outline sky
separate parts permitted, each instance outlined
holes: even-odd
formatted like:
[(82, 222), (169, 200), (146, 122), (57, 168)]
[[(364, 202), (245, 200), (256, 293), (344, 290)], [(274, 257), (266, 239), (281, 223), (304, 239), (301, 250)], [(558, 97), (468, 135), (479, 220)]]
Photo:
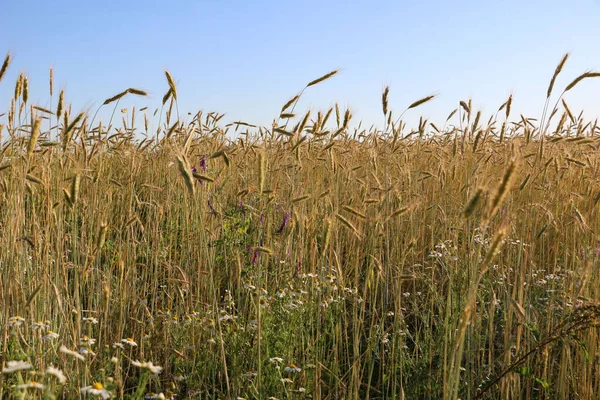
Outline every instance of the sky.
[[(390, 85), (389, 106), (397, 116), (412, 102), (434, 92), (439, 95), (435, 100), (407, 113), (408, 123), (423, 116), (442, 123), (460, 101), (472, 98), (475, 106), (489, 116), (513, 93), (513, 112), (539, 118), (550, 78), (564, 53), (572, 53), (556, 85), (560, 89), (585, 70), (600, 70), (600, 0), (550, 0), (376, 1), (334, 0), (270, 1), (200, 0), (90, 1), (2, 0), (0, 19), (0, 59), (9, 50), (14, 60), (0, 87), (0, 110), (7, 110), (19, 71), (29, 76), (30, 98), (41, 106), (55, 105), (48, 94), (48, 68), (54, 67), (55, 91), (63, 88), (75, 111), (96, 109), (107, 98), (131, 86), (148, 91), (149, 99), (125, 98), (118, 107), (145, 106), (155, 109), (168, 89), (163, 70), (169, 70), (177, 83), (180, 112), (215, 111), (226, 114), (225, 121), (239, 120), (269, 126), (285, 103), (310, 81), (338, 68), (339, 75), (306, 91), (295, 111), (324, 110), (337, 103), (352, 110), (355, 121), (362, 120), (364, 125), (383, 125), (381, 94), (385, 86)], [(584, 109), (588, 117), (600, 116), (600, 81), (589, 80), (569, 93), (566, 99), (574, 113)]]

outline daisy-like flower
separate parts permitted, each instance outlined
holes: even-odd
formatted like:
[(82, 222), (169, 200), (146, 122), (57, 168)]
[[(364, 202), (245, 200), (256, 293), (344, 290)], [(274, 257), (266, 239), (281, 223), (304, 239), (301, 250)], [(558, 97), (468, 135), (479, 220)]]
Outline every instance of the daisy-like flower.
[(83, 394), (89, 394), (97, 397), (101, 397), (106, 400), (110, 398), (110, 394), (104, 387), (100, 382), (95, 382), (93, 385), (84, 387), (79, 390)]
[(83, 361), (84, 359), (85, 361), (85, 357), (79, 353), (69, 349), (66, 346), (62, 345), (61, 346), (59, 349), (59, 351), (63, 353), (71, 356)]
[(385, 333), (382, 338), (381, 343), (384, 344), (388, 344), (390, 342), (389, 335), (388, 333)]
[(248, 329), (255, 330), (253, 329), (257, 329), (258, 325), (258, 320), (256, 319), (254, 319), (250, 321), (248, 325)]
[(84, 317), (83, 316), (82, 321), (89, 324), (98, 324), (98, 320), (94, 317)]
[(220, 322), (224, 322), (228, 321), (233, 320), (236, 318), (228, 314), (226, 314), (222, 316), (219, 319)]
[(289, 364), (291, 365), (287, 367), (283, 370), (286, 372), (297, 373), (301, 372), (301, 368), (298, 367), (294, 364)]
[(22, 325), (25, 321), (26, 320), (22, 317), (17, 315), (18, 316), (10, 317), (8, 320), (8, 325), (9, 327), (13, 327)]
[(56, 339), (60, 336), (58, 334), (54, 332), (49, 330), (42, 338), (43, 341), (47, 341), (55, 339)]
[(79, 353), (85, 356), (91, 355), (89, 356), (95, 356), (96, 354), (96, 353), (92, 351), (89, 347), (85, 346), (81, 346), (79, 349)]
[(49, 329), (49, 323), (47, 322), (40, 321), (36, 322), (31, 325), (31, 329), (34, 331), (39, 330), (44, 330)]
[(11, 373), (18, 371), (30, 369), (33, 367), (30, 363), (23, 361), (8, 361), (6, 366), (2, 371), (2, 373), (6, 374)]
[(250, 371), (243, 374), (243, 377), (250, 377), (248, 378), (256, 377), (258, 373)]
[(281, 379), (282, 383), (286, 384), (284, 383), (294, 383), (292, 382), (294, 381), (289, 378), (283, 378)]
[(66, 383), (67, 379), (63, 372), (59, 369), (52, 366), (48, 366), (45, 373), (53, 376), (57, 378), (60, 384), (62, 384)]
[(177, 382), (180, 382), (185, 380), (185, 377), (183, 375), (179, 374), (174, 376), (173, 375), (173, 379)]
[(283, 361), (284, 360), (280, 357), (273, 357), (268, 360), (272, 363), (282, 363)]
[(90, 346), (95, 344), (96, 343), (96, 339), (92, 338), (90, 338), (86, 335), (85, 335), (81, 338), (80, 339), (80, 345), (83, 346)]
[(124, 349), (124, 347), (123, 343), (113, 343), (113, 348), (117, 348)]
[(143, 369), (146, 369), (152, 373), (152, 374), (157, 375), (161, 373), (163, 369), (162, 367), (155, 365), (151, 362), (141, 362), (136, 360), (131, 362), (132, 365)]
[(123, 339), (120, 341), (124, 344), (126, 344), (132, 347), (136, 347), (137, 345), (133, 338), (125, 338), (127, 339)]
[(211, 338), (206, 341), (211, 344), (216, 344), (216, 340), (213, 338)]
[(144, 399), (148, 400), (152, 399), (156, 399), (158, 398), (158, 394), (153, 392), (148, 392), (144, 397)]
[(45, 386), (44, 385), (34, 381), (29, 381), (31, 382), (19, 385), (16, 386), (16, 389), (31, 389), (44, 390), (45, 388)]

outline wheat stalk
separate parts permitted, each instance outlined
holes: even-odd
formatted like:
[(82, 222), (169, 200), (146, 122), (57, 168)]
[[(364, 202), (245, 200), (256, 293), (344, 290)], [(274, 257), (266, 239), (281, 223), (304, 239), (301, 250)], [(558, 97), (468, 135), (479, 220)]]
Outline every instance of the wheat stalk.
[(171, 75), (168, 71), (165, 70), (165, 75), (168, 82), (168, 84), (170, 88), (171, 95), (175, 101), (176, 99), (177, 101), (177, 91), (175, 83)]
[(32, 129), (30, 137), (27, 146), (27, 158), (30, 159), (33, 154), (34, 151), (38, 141), (40, 130), (41, 119), (39, 118), (35, 118), (32, 114)]
[(570, 54), (566, 53), (561, 59), (554, 72), (548, 87), (547, 92), (547, 100), (551, 96), (556, 79), (561, 72), (565, 64), (568, 59)]

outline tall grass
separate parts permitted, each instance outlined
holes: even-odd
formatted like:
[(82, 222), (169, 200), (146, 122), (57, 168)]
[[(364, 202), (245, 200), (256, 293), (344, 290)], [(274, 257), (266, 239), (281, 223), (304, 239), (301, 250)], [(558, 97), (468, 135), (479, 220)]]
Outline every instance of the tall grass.
[[(563, 117), (551, 135), (525, 117), (509, 121), (511, 97), (498, 111), (506, 110), (501, 121), (485, 119), (464, 100), (441, 128), (422, 119), (417, 130), (407, 131), (401, 120), (393, 121), (388, 105), (389, 87), (382, 96), (386, 131), (351, 128), (351, 114), (336, 107), (323, 114), (284, 114), (304, 93), (294, 97), (281, 109), (283, 125), (256, 129), (241, 120), (230, 127), (220, 125), (221, 114), (198, 112), (189, 124), (179, 120), (175, 82), (167, 72), (168, 88), (161, 112), (144, 116), (144, 129), (134, 123), (135, 115), (123, 114), (122, 126), (105, 126), (84, 114), (72, 115), (62, 91), (56, 111), (40, 109), (24, 98), (27, 79), (21, 76), (0, 131), (3, 138), (0, 166), (1, 353), (0, 398), (103, 396), (122, 398), (169, 397), (229, 398), (398, 399), (514, 398), (593, 399), (600, 397), (599, 262), (600, 141), (595, 122)], [(141, 89), (128, 89), (104, 102), (115, 106), (127, 94), (146, 96)], [(434, 99), (430, 95), (407, 106), (407, 111)], [(150, 118), (159, 118), (157, 132), (147, 132)], [(335, 71), (306, 85), (306, 89), (335, 75)], [(228, 140), (227, 130), (235, 127), (240, 135)], [(284, 124), (297, 119), (293, 130)]]

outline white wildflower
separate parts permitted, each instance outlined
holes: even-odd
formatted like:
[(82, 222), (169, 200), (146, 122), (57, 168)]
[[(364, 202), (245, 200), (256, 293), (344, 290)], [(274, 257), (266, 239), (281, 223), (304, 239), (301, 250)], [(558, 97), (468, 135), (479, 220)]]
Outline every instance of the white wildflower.
[(137, 345), (133, 338), (126, 338), (121, 340), (121, 342), (124, 344), (126, 344), (132, 347), (136, 347)]
[(60, 336), (58, 334), (52, 331), (48, 331), (42, 338), (43, 341), (47, 341), (49, 340), (56, 339)]
[(85, 357), (77, 352), (71, 350), (66, 347), (67, 346), (62, 345), (61, 346), (59, 349), (59, 351), (63, 353), (71, 356), (83, 361), (84, 359), (85, 361)]
[(89, 394), (97, 397), (101, 397), (106, 400), (110, 398), (110, 394), (104, 387), (100, 382), (95, 382), (93, 385), (84, 387), (79, 390), (83, 394)]
[(16, 389), (31, 389), (44, 390), (45, 388), (45, 386), (44, 385), (34, 381), (30, 381), (29, 383), (21, 384), (16, 386)]
[(10, 317), (8, 320), (8, 326), (11, 327), (18, 326), (22, 325), (25, 321), (26, 320), (22, 317), (17, 315), (18, 316)]
[(33, 367), (30, 363), (23, 361), (8, 361), (6, 366), (2, 371), (2, 373), (9, 374), (7, 373), (12, 373), (18, 371), (30, 369)]
[(147, 369), (149, 371), (153, 374), (157, 375), (161, 373), (163, 369), (162, 367), (155, 365), (151, 362), (142, 362), (135, 360), (137, 361), (132, 361), (131, 364), (135, 366), (143, 369)]
[(294, 364), (289, 364), (291, 365), (287, 367), (283, 370), (286, 372), (290, 372), (295, 373), (301, 372), (302, 369), (298, 367)]
[(63, 372), (59, 369), (52, 366), (48, 366), (46, 370), (46, 374), (52, 375), (57, 378), (60, 384), (62, 384), (66, 383), (67, 379)]
[(32, 324), (31, 327), (33, 331), (40, 330), (45, 330), (49, 328), (49, 323), (47, 322), (39, 321), (37, 322)]

